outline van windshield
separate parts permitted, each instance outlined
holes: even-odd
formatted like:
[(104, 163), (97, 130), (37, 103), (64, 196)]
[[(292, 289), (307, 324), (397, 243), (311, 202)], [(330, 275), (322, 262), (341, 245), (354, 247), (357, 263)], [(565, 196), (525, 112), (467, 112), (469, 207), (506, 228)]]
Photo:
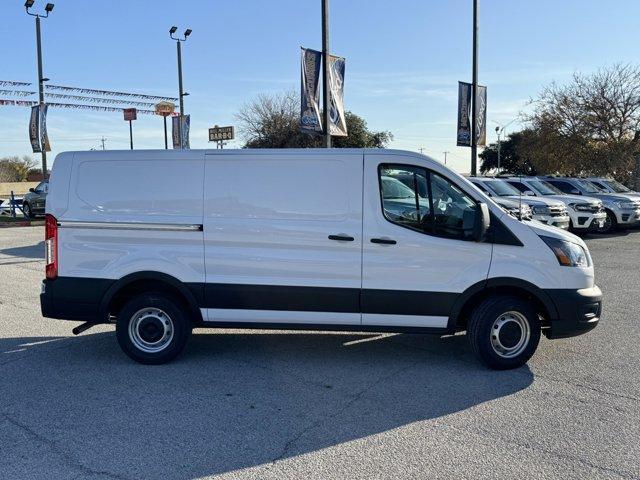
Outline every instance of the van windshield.
[(501, 196), (519, 196), (520, 193), (515, 187), (504, 181), (495, 180), (497, 181), (491, 181), (483, 182), (483, 185), (496, 195)]

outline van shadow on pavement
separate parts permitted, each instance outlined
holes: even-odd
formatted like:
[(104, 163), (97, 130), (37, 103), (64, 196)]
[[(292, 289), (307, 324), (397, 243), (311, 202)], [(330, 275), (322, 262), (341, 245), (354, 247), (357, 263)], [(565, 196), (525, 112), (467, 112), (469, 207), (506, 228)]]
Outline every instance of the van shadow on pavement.
[(18, 257), (22, 259), (44, 259), (45, 253), (44, 244), (44, 240), (35, 245), (29, 245), (25, 246), (0, 249), (0, 255), (5, 255), (9, 256)]
[(0, 375), (3, 381), (0, 408), (0, 436), (4, 444), (0, 468), (11, 479), (29, 472), (29, 478), (49, 478), (92, 475), (119, 478), (157, 478), (190, 479), (261, 465), (383, 432), (401, 426), (449, 414), (526, 389), (534, 379), (528, 367), (506, 372), (489, 371), (480, 366), (469, 352), (464, 336), (442, 337), (399, 335), (260, 332), (223, 331), (194, 334), (184, 356), (165, 366), (140, 366), (122, 355), (112, 332), (91, 334), (78, 337), (0, 339)]

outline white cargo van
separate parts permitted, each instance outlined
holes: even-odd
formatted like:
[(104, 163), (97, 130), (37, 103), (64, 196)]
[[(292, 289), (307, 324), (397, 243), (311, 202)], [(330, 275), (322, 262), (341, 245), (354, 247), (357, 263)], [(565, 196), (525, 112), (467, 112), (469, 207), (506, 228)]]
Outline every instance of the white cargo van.
[[(520, 366), (532, 356), (543, 332), (549, 339), (577, 335), (596, 327), (601, 313), (601, 291), (594, 283), (593, 263), (582, 239), (554, 227), (516, 220), (461, 176), (428, 157), (405, 151), (337, 149), (329, 150), (231, 150), (70, 152), (58, 155), (53, 168), (46, 208), (46, 279), (42, 284), (41, 305), (44, 317), (86, 321), (74, 333), (100, 323), (115, 323), (118, 343), (131, 358), (143, 363), (164, 363), (182, 352), (194, 327), (295, 329), (449, 334), (466, 330), (473, 352), (489, 367), (502, 369)], [(407, 176), (413, 177), (413, 187), (407, 187)]]

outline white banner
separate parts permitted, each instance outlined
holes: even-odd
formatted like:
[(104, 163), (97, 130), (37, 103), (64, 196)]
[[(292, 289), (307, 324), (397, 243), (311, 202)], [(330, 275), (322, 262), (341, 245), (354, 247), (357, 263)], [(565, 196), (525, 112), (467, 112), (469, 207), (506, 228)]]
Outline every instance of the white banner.
[(330, 115), (330, 132), (332, 136), (348, 136), (347, 129), (344, 106), (344, 89), (345, 67), (345, 58), (329, 55), (329, 71), (330, 105), (329, 109)]
[(301, 131), (309, 133), (322, 133), (322, 128), (319, 103), (320, 93), (319, 86), (320, 70), (322, 53), (314, 50), (302, 48), (301, 63), (301, 104), (300, 127)]

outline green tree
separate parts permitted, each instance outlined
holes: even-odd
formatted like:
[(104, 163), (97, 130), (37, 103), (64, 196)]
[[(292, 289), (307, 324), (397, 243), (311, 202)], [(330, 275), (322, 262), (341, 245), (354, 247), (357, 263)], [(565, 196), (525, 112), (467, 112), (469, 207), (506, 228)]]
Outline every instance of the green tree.
[[(323, 143), (323, 137), (300, 132), (299, 124), (299, 115), (300, 103), (298, 95), (292, 91), (271, 95), (259, 95), (256, 99), (242, 107), (236, 116), (238, 121), (240, 134), (245, 140), (244, 148), (308, 148), (321, 147)], [(393, 139), (393, 135), (387, 131), (374, 132), (369, 130), (365, 120), (352, 112), (346, 111), (345, 116), (347, 125), (348, 137), (332, 137), (332, 145), (338, 148), (383, 148)]]
[(498, 143), (493, 143), (487, 146), (479, 156), (481, 160), (480, 172), (484, 174), (494, 171), (498, 173), (506, 173), (517, 175), (535, 175), (539, 172), (532, 163), (530, 159), (522, 156), (523, 145), (530, 141), (534, 133), (528, 130), (519, 132), (515, 132), (509, 135), (505, 140), (501, 141), (500, 148), (500, 168), (498, 172)]

